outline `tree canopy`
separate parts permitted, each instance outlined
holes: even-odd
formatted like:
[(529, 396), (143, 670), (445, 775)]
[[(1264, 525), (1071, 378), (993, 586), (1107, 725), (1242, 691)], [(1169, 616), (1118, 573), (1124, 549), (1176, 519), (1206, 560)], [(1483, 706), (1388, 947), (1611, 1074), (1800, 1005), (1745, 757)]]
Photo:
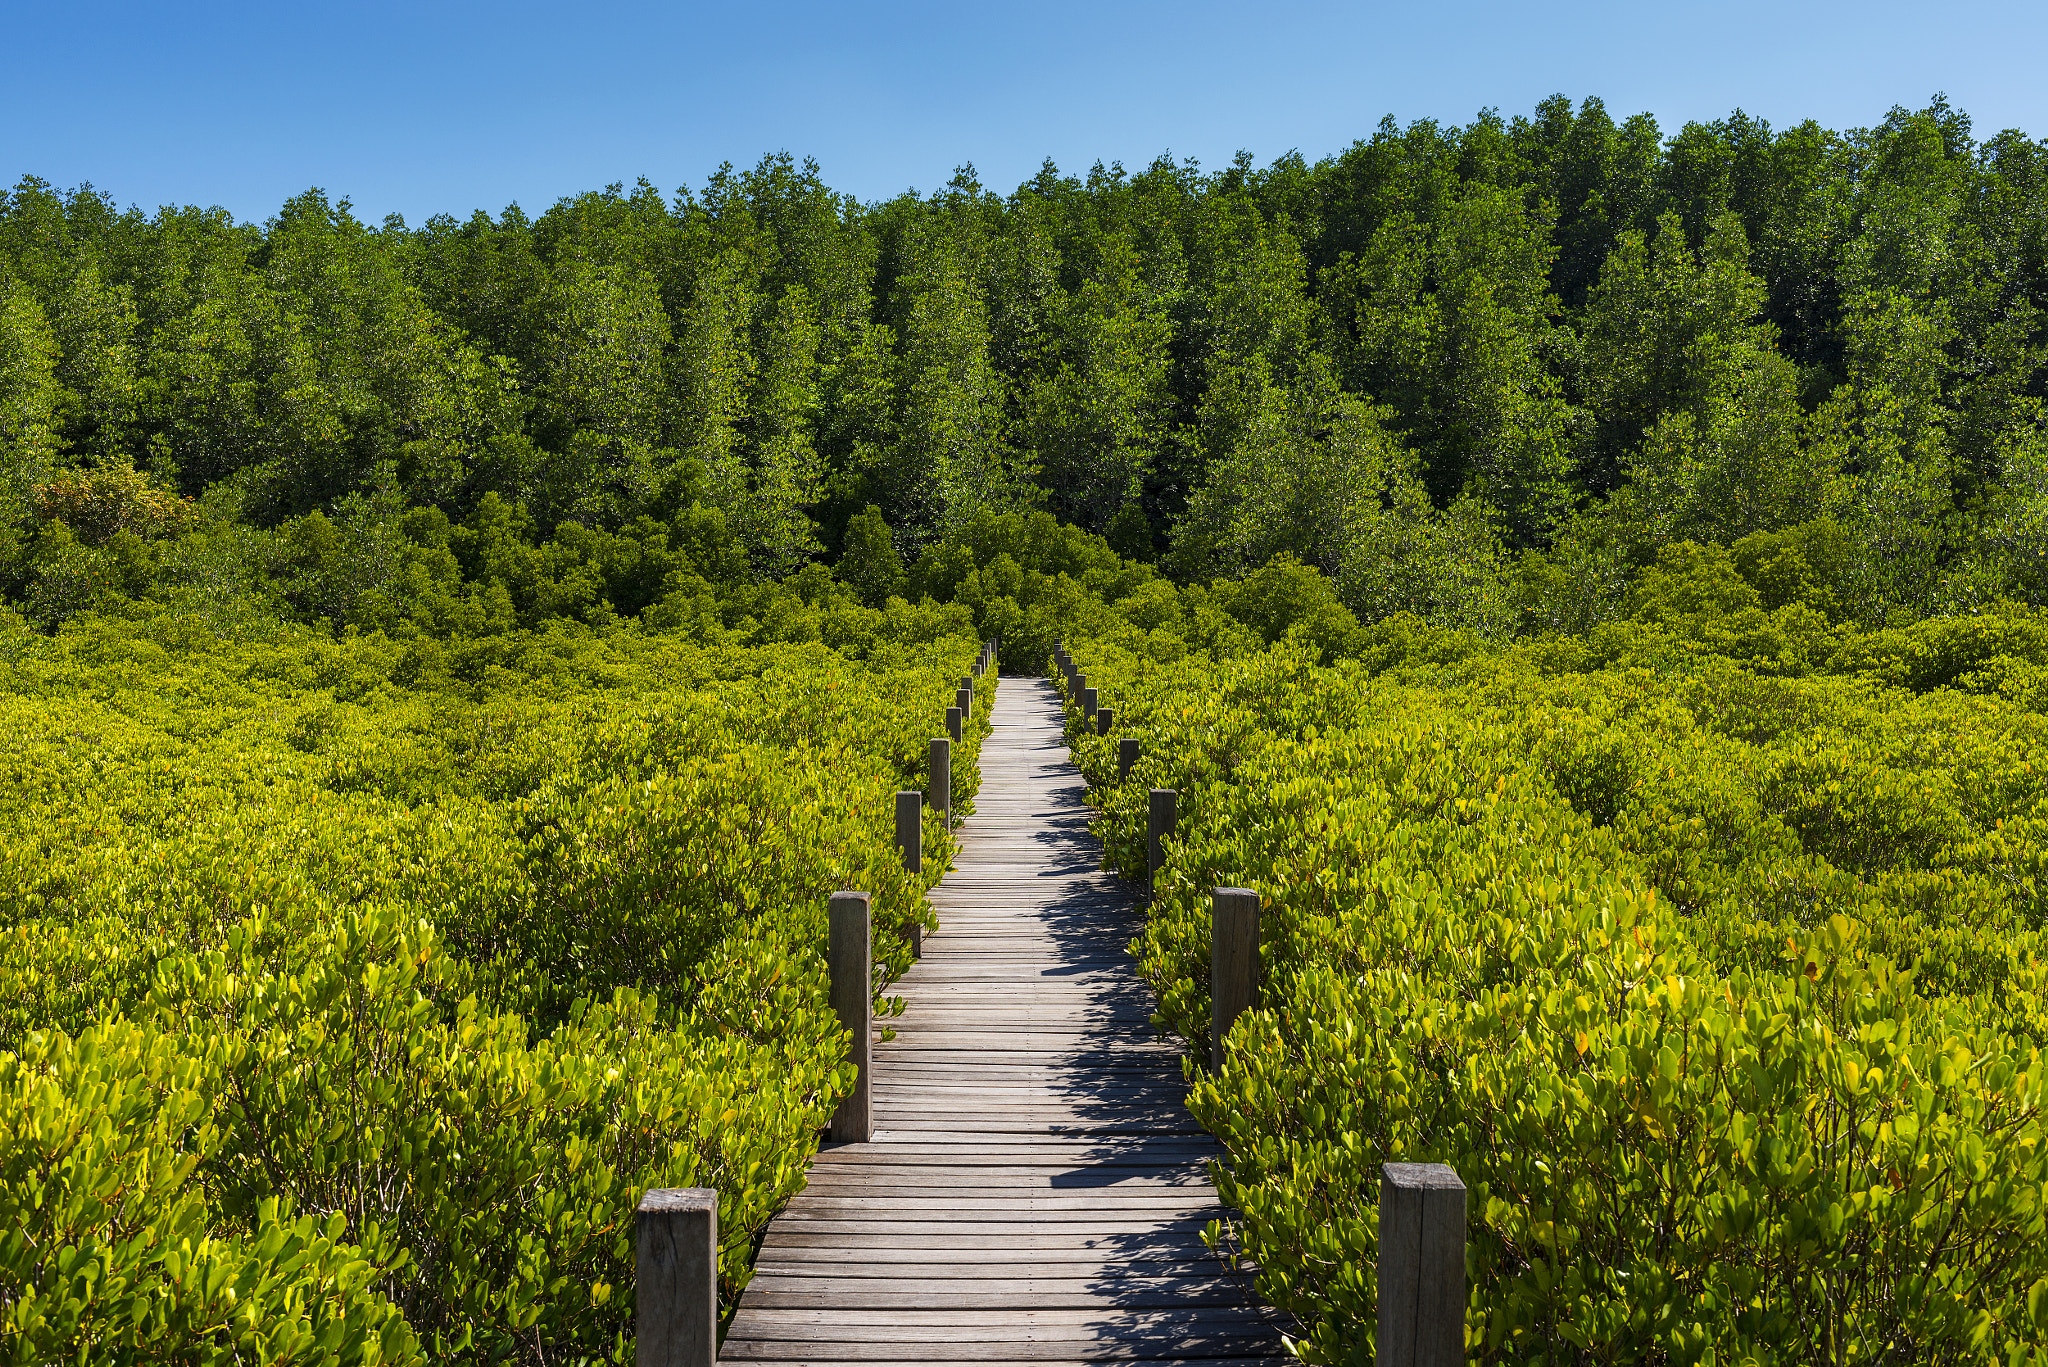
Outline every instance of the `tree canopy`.
[[(371, 224), (312, 189), (260, 225), (194, 206), (121, 211), (108, 194), (26, 178), (0, 197), (0, 567), (13, 598), (54, 619), (94, 583), (160, 573), (180, 498), (209, 532), (217, 569), (262, 543), (270, 576), (339, 622), (369, 595), (401, 595), (406, 546), (444, 545), (454, 581), (521, 597), (516, 561), (580, 537), (716, 541), (691, 575), (773, 581), (845, 555), (862, 597), (885, 595), (920, 558), (988, 515), (1045, 510), (1182, 580), (1239, 579), (1281, 554), (1320, 570), (1362, 619), (1409, 610), (1497, 628), (1601, 616), (1662, 546), (1822, 528), (1841, 612), (1872, 621), (2039, 591), (2048, 559), (2048, 146), (2009, 130), (1983, 142), (1943, 98), (1867, 129), (1775, 128), (1742, 113), (1676, 131), (1556, 96), (1525, 116), (1381, 126), (1334, 156), (1204, 169), (1186, 161), (1041, 172), (1004, 196), (963, 167), (938, 191), (861, 204), (785, 154), (667, 196), (643, 180), (523, 211)], [(623, 612), (661, 596), (593, 572), (587, 598)]]

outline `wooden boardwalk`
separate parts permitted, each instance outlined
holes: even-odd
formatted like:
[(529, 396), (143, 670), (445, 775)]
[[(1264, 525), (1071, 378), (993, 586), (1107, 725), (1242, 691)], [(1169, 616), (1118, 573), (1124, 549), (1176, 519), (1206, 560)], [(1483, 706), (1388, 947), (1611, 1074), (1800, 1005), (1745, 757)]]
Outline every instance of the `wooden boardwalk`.
[(982, 783), (956, 865), (932, 896), (942, 925), (898, 990), (908, 1002), (894, 1041), (874, 1047), (874, 1141), (826, 1148), (815, 1159), (809, 1186), (772, 1224), (722, 1350), (722, 1362), (1028, 1364), (1193, 1361), (1216, 1367), (1285, 1363), (1278, 1334), (1200, 1241), (1200, 1229), (1223, 1212), (1200, 1164), (1219, 1150), (1184, 1111), (1178, 1052), (1148, 1026), (1153, 1003), (1126, 950), (1142, 919), (1128, 889), (1099, 866), (1082, 779), (1066, 757), (1058, 698), (1044, 679), (1004, 678), (980, 758)]

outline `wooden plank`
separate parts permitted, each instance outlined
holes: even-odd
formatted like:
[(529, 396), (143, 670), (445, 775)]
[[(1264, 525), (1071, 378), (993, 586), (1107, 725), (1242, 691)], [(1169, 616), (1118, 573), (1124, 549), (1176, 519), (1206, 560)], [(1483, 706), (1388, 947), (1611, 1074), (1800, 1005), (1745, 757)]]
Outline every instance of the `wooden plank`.
[(1074, 1085), (1085, 1085), (1096, 1078), (1112, 1081), (1171, 1079), (1178, 1084), (1181, 1074), (1177, 1063), (1150, 1056), (1121, 1065), (1091, 1059), (1088, 1071), (1080, 1073), (1058, 1061), (1011, 1060), (999, 1063), (969, 1063), (941, 1050), (924, 1057), (890, 1048), (887, 1073), (879, 1080), (886, 1085), (894, 1080), (939, 1077), (1010, 1079), (1026, 1078), (1059, 1079)]
[[(1202, 1367), (1300, 1367), (1299, 1359), (1283, 1356), (1231, 1357), (1193, 1357), (1120, 1359), (1069, 1355), (1024, 1359), (1006, 1352), (1001, 1358), (916, 1358), (921, 1367), (1084, 1367), (1093, 1362), (1127, 1360), (1182, 1363)], [(888, 1359), (904, 1360), (904, 1355), (893, 1347), (879, 1357), (854, 1358), (826, 1345), (818, 1345), (815, 1353), (789, 1354), (789, 1345), (741, 1341), (730, 1360), (768, 1360), (787, 1364), (791, 1367), (852, 1367), (857, 1362), (865, 1364)], [(760, 1356), (765, 1349), (773, 1356)]]
[(889, 1266), (947, 1266), (970, 1275), (980, 1275), (982, 1269), (1015, 1267), (1051, 1273), (1069, 1266), (1118, 1271), (1151, 1271), (1162, 1265), (1188, 1265), (1214, 1276), (1224, 1265), (1195, 1232), (1180, 1236), (1148, 1238), (1143, 1244), (1090, 1249), (1070, 1242), (1056, 1247), (1021, 1249), (962, 1248), (942, 1241), (910, 1241), (867, 1247), (827, 1244), (793, 1244), (763, 1253), (761, 1271), (772, 1263), (831, 1264), (833, 1273), (867, 1272), (906, 1276), (911, 1273), (886, 1273)]
[[(760, 1337), (783, 1334), (794, 1337), (814, 1337), (810, 1330), (838, 1325), (881, 1327), (927, 1335), (932, 1331), (948, 1329), (962, 1331), (962, 1341), (980, 1341), (981, 1332), (995, 1327), (1007, 1332), (1023, 1330), (1055, 1331), (1049, 1337), (1074, 1326), (1089, 1326), (1091, 1311), (1064, 1309), (983, 1311), (957, 1310), (904, 1311), (855, 1309), (839, 1312), (817, 1309), (754, 1310), (739, 1312), (731, 1326), (733, 1334)], [(1118, 1328), (1124, 1330), (1146, 1327), (1172, 1328), (1197, 1323), (1263, 1321), (1262, 1313), (1246, 1306), (1227, 1313), (1171, 1308), (1133, 1311)]]
[(1201, 1166), (1190, 1164), (1170, 1167), (1126, 1166), (1075, 1168), (1056, 1165), (1039, 1167), (1016, 1165), (938, 1168), (903, 1164), (814, 1169), (807, 1191), (842, 1198), (894, 1189), (929, 1192), (953, 1203), (977, 1192), (998, 1200), (1033, 1194), (1109, 1202), (1116, 1193), (1165, 1192), (1199, 1192), (1211, 1200), (1215, 1194)]
[(986, 1277), (996, 1269), (1018, 1268), (1043, 1274), (1109, 1276), (1148, 1275), (1215, 1276), (1223, 1271), (1223, 1263), (1198, 1241), (1190, 1240), (1175, 1246), (1114, 1253), (1076, 1248), (1021, 1250), (987, 1249), (967, 1250), (833, 1247), (825, 1248), (783, 1248), (764, 1253), (756, 1265), (756, 1274), (925, 1277)]
[(1191, 1118), (1171, 1124), (1151, 1122), (1145, 1119), (1120, 1120), (1056, 1119), (1014, 1119), (995, 1117), (932, 1116), (896, 1113), (888, 1117), (890, 1128), (905, 1134), (975, 1133), (985, 1135), (1015, 1135), (1036, 1134), (1072, 1137), (1086, 1135), (1110, 1136), (1168, 1132), (1186, 1134), (1200, 1133), (1199, 1125)]
[(922, 1278), (822, 1278), (807, 1275), (795, 1277), (758, 1276), (749, 1282), (744, 1303), (747, 1308), (989, 1309), (1082, 1308), (1097, 1307), (1102, 1310), (1194, 1306), (1243, 1307), (1244, 1291), (1235, 1279), (1224, 1277), (1130, 1277), (1107, 1283), (1095, 1277), (986, 1277), (930, 1282)]
[(964, 1114), (993, 1109), (1042, 1108), (1086, 1114), (1130, 1114), (1162, 1120), (1176, 1101), (1156, 1090), (1126, 1089), (1096, 1093), (1074, 1093), (1019, 1084), (1010, 1087), (966, 1088), (900, 1087), (878, 1093), (877, 1102), (939, 1114)]
[[(858, 1310), (781, 1310), (736, 1324), (728, 1343), (754, 1345), (752, 1351), (765, 1355), (774, 1349), (835, 1349), (849, 1335), (857, 1335), (864, 1345), (893, 1346), (907, 1359), (942, 1354), (949, 1357), (983, 1343), (1006, 1354), (1037, 1352), (1059, 1357), (1086, 1355), (1099, 1360), (1156, 1360), (1161, 1348), (1180, 1348), (1204, 1353), (1261, 1351), (1272, 1346), (1269, 1326), (1255, 1318), (1220, 1318), (1222, 1312), (1211, 1308), (1205, 1315), (1155, 1315), (1154, 1311), (1126, 1311), (1116, 1325), (1065, 1324), (1058, 1321), (1007, 1323), (1002, 1314), (1026, 1314), (1028, 1311), (991, 1311), (984, 1323), (959, 1325), (854, 1321), (839, 1326), (766, 1319), (765, 1315), (797, 1315), (807, 1313), (843, 1318), (860, 1314)], [(725, 1360), (747, 1360), (746, 1350), (724, 1354)]]
[[(906, 1246), (960, 1250), (1082, 1249), (1120, 1256), (1141, 1249), (1196, 1247), (1211, 1221), (1196, 1218), (1142, 1223), (1105, 1220), (1095, 1226), (1046, 1224), (1034, 1221), (978, 1224), (898, 1224), (888, 1227), (888, 1237)], [(882, 1224), (870, 1220), (794, 1222), (778, 1218), (764, 1237), (763, 1247), (870, 1248)]]
[(968, 1187), (923, 1191), (915, 1186), (892, 1186), (877, 1182), (867, 1184), (867, 1194), (856, 1196), (835, 1188), (813, 1189), (813, 1198), (804, 1203), (802, 1219), (841, 1218), (868, 1212), (883, 1220), (1012, 1219), (1034, 1216), (1051, 1221), (1065, 1221), (1108, 1212), (1134, 1212), (1148, 1216), (1221, 1210), (1212, 1189), (1202, 1187), (1174, 1190), (1106, 1188), (1068, 1194), (1000, 1190), (977, 1195)]
[(879, 1164), (860, 1168), (814, 1169), (809, 1178), (809, 1190), (861, 1190), (884, 1186), (912, 1186), (930, 1191), (975, 1190), (994, 1192), (1020, 1189), (1076, 1191), (1115, 1188), (1122, 1190), (1194, 1187), (1205, 1189), (1210, 1185), (1200, 1169), (1194, 1166), (1093, 1168), (1072, 1171), (1056, 1168), (1013, 1166), (949, 1169), (917, 1164)]
[(1150, 1169), (1172, 1160), (1195, 1166), (1207, 1158), (1219, 1156), (1222, 1151), (1204, 1136), (1194, 1136), (1178, 1151), (1166, 1152), (1149, 1142), (1143, 1147), (1119, 1149), (1109, 1144), (1094, 1146), (1101, 1151), (1074, 1155), (1050, 1144), (945, 1142), (915, 1146), (879, 1141), (852, 1155), (822, 1152), (814, 1160), (812, 1172), (829, 1172), (846, 1166), (915, 1164), (921, 1171), (934, 1172), (1027, 1165), (1058, 1171), (1107, 1170), (1123, 1167)]

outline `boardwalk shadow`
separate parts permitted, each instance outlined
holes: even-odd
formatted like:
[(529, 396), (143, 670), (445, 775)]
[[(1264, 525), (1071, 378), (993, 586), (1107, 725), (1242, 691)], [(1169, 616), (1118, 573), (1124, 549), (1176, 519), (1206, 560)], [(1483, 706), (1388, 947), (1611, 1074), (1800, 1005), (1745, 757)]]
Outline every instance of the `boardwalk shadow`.
[[(1202, 1240), (1203, 1228), (1225, 1213), (1209, 1186), (1204, 1163), (1223, 1151), (1188, 1113), (1178, 1055), (1167, 1050), (1151, 1023), (1157, 999), (1138, 974), (1128, 946), (1144, 925), (1137, 889), (1101, 869), (1101, 845), (1089, 829), (1095, 814), (1081, 782), (1057, 782), (1042, 792), (1034, 843), (1049, 890), (1040, 910), (1041, 925), (1056, 950), (1049, 976), (1104, 975), (1087, 989), (1082, 1015), (1101, 1029), (1065, 1057), (1050, 1090), (1072, 1117), (1074, 1137), (1090, 1143), (1073, 1167), (1051, 1177), (1054, 1190), (1183, 1189), (1198, 1199), (1182, 1218), (1142, 1221), (1093, 1241), (1107, 1267), (1090, 1286), (1091, 1297), (1107, 1310), (1089, 1329), (1108, 1357), (1278, 1357), (1283, 1347), (1276, 1317)], [(1057, 732), (1034, 755), (1044, 775), (1079, 779)], [(1039, 681), (1014, 680), (1005, 685), (1041, 688), (1046, 719), (1057, 725), (1058, 704), (1050, 688)]]

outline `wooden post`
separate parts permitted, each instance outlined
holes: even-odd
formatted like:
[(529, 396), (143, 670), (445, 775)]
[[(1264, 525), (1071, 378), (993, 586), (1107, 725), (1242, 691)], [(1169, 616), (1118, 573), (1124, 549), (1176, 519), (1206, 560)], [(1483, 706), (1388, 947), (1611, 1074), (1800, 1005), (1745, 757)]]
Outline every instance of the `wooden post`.
[(1098, 707), (1096, 711), (1097, 733), (1104, 736), (1108, 735), (1113, 727), (1115, 714), (1114, 708)]
[(922, 873), (922, 814), (923, 794), (915, 790), (899, 790), (895, 795), (895, 839), (901, 854), (904, 870), (914, 873)]
[(1177, 790), (1156, 788), (1149, 790), (1148, 811), (1148, 875), (1155, 878), (1164, 861), (1162, 838), (1174, 834), (1177, 812)]
[(638, 1204), (636, 1220), (636, 1329), (635, 1360), (639, 1367), (713, 1367), (717, 1360), (718, 1300), (718, 1195), (714, 1188), (649, 1189)]
[(1090, 687), (1081, 690), (1079, 701), (1084, 724), (1084, 730), (1094, 729), (1098, 700), (1098, 690)]
[(948, 707), (946, 714), (946, 725), (949, 737), (954, 742), (961, 742), (963, 735), (962, 711), (958, 706)]
[(1212, 1070), (1222, 1067), (1224, 1037), (1240, 1014), (1254, 1005), (1259, 977), (1259, 895), (1252, 889), (1218, 887), (1212, 890)]
[(1127, 780), (1132, 769), (1140, 759), (1142, 751), (1142, 741), (1135, 737), (1123, 737), (1118, 741), (1118, 780), (1120, 784)]
[(873, 990), (870, 895), (864, 892), (833, 892), (828, 903), (828, 955), (830, 1003), (843, 1028), (852, 1033), (849, 1057), (857, 1072), (853, 1092), (841, 1101), (831, 1118), (828, 1134), (831, 1143), (868, 1142), (873, 1130), (870, 1080), (872, 1045), (871, 1017)]
[(1464, 1362), (1465, 1262), (1467, 1190), (1453, 1169), (1443, 1164), (1384, 1163), (1379, 1216), (1378, 1304), (1375, 1362), (1381, 1367), (1461, 1367)]
[[(905, 871), (915, 874), (922, 872), (922, 793), (914, 790), (901, 790), (896, 793), (894, 815), (895, 837)], [(922, 924), (914, 920), (903, 933), (908, 942), (914, 959), (921, 957)]]
[(964, 719), (972, 715), (973, 691), (971, 685), (963, 685), (956, 693), (956, 706)]
[(946, 822), (946, 829), (950, 831), (951, 784), (950, 738), (940, 737), (930, 741), (928, 763), (929, 779), (926, 794), (928, 804), (943, 814)]

